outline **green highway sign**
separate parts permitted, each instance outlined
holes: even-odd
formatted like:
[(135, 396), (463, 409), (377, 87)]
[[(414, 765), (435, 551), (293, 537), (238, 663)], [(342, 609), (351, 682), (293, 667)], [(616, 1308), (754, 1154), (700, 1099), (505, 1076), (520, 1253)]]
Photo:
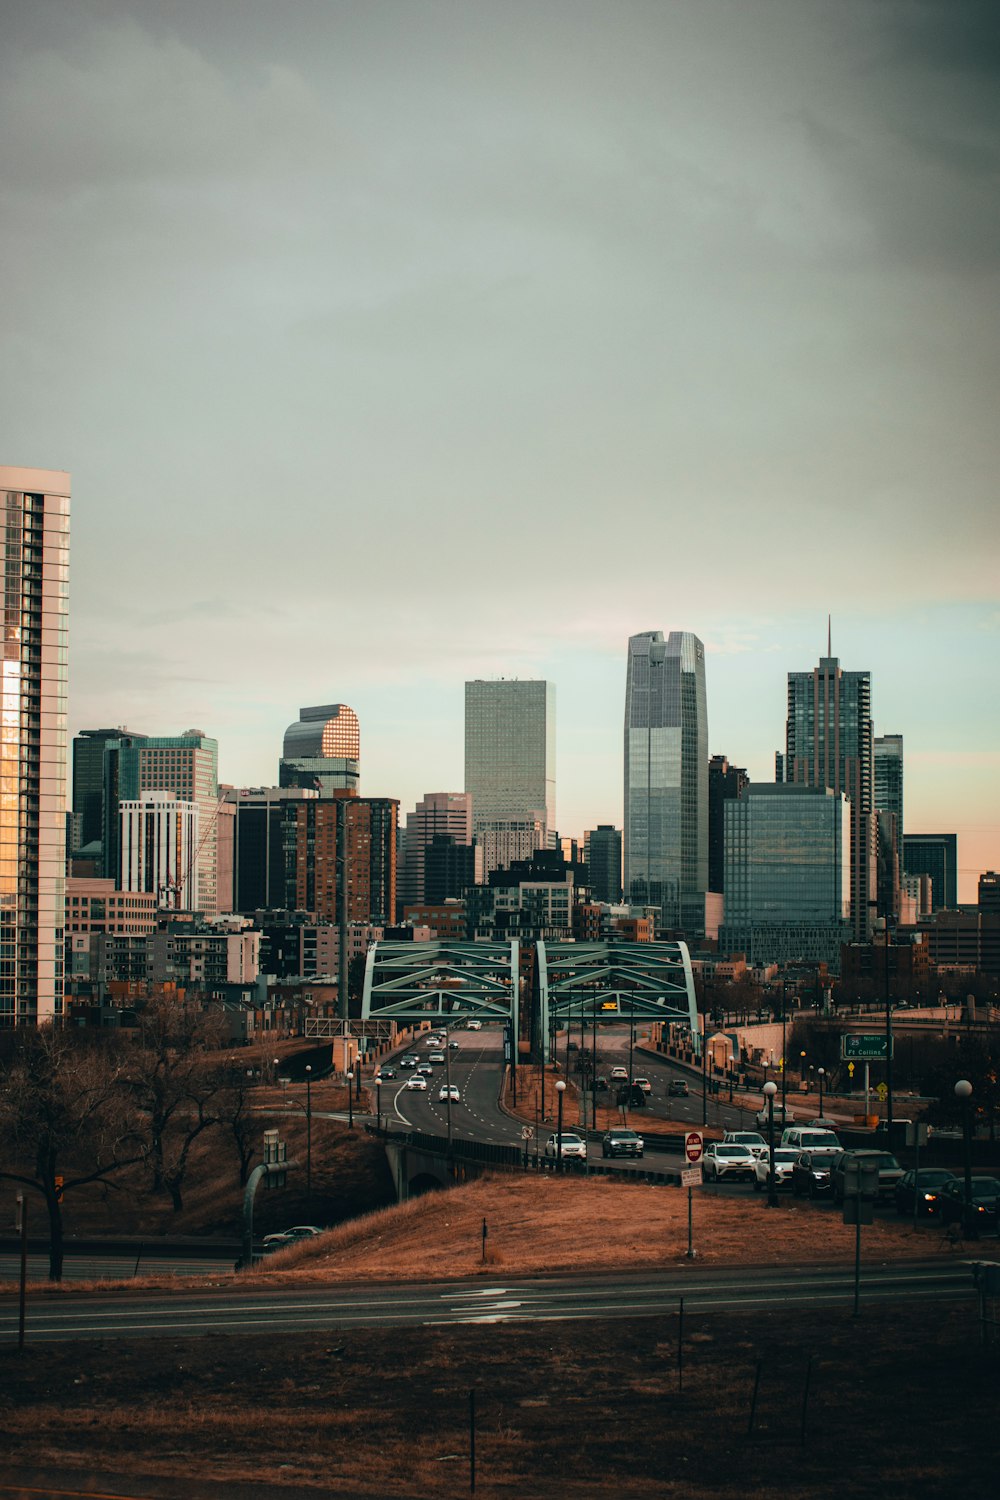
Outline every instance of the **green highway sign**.
[(841, 1057), (846, 1060), (885, 1061), (887, 1054), (885, 1034), (845, 1034), (841, 1037)]

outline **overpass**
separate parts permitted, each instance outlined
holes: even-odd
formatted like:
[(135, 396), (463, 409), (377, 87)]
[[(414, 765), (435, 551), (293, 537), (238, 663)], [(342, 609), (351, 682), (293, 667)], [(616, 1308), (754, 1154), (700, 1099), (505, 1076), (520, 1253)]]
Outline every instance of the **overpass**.
[(380, 1021), (448, 1023), (471, 1019), (511, 1023), (513, 1036), (518, 1035), (519, 941), (474, 943), (440, 940), (424, 942), (377, 941), (367, 951), (362, 1001), (362, 1023)]
[(684, 942), (537, 942), (536, 953), (533, 1050), (549, 1060), (553, 1031), (577, 1021), (581, 1024), (635, 1023), (655, 1021), (679, 1023), (690, 1031), (696, 1055), (700, 1055), (701, 1041), (693, 977), (688, 948)]

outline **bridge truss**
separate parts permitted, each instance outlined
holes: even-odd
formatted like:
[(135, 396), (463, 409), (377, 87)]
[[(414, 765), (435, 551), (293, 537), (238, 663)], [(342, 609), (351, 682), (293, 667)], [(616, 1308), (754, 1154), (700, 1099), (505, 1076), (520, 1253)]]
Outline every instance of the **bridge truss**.
[(549, 1061), (553, 1031), (574, 1021), (601, 1024), (656, 1021), (679, 1023), (690, 1031), (696, 1052), (701, 1046), (694, 984), (688, 948), (684, 942), (538, 942), (536, 946), (537, 1004), (535, 1008), (537, 1031), (533, 1046)]
[(519, 944), (516, 940), (503, 943), (473, 943), (442, 941), (420, 942), (379, 941), (368, 947), (362, 1001), (362, 1031), (368, 1023), (394, 1020), (404, 1025), (415, 1021), (450, 1022), (472, 1018), (485, 1021), (511, 1022), (515, 1038), (518, 1026)]

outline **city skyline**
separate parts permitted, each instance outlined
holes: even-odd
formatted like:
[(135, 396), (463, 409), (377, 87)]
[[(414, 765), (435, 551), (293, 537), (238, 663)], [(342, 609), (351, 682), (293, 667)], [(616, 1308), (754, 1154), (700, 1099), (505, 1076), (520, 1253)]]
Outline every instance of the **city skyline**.
[(996, 391), (999, 383), (997, 11), (983, 5), (746, 0), (742, 5), (546, 0), (532, 7), (306, 1), (280, 17), (268, 0), (244, 0), (236, 32), (223, 8), (148, 0), (10, 0), (0, 67), (0, 245), (12, 288), (0, 375), (5, 462), (71, 470), (74, 484), (70, 730), (119, 721), (159, 737), (199, 724), (219, 740), (222, 779), (240, 785), (272, 782), (275, 747), (299, 704), (351, 703), (363, 727), (363, 792), (413, 805), (428, 786), (461, 787), (462, 682), (506, 673), (558, 684), (560, 832), (620, 821), (621, 650), (629, 635), (658, 624), (695, 630), (706, 645), (710, 748), (766, 781), (782, 739), (784, 679), (821, 656), (828, 610), (843, 667), (872, 672), (874, 732), (905, 735), (908, 827), (959, 833), (961, 897), (971, 900), (979, 871), (1000, 865), (1000, 742)]

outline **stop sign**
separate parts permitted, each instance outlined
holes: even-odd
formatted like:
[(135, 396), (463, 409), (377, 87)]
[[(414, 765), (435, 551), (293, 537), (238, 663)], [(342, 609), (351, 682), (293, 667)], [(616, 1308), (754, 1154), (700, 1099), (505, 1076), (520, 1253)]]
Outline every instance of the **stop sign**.
[(685, 1155), (688, 1162), (696, 1164), (701, 1161), (703, 1154), (703, 1138), (701, 1132), (691, 1131), (685, 1134)]

